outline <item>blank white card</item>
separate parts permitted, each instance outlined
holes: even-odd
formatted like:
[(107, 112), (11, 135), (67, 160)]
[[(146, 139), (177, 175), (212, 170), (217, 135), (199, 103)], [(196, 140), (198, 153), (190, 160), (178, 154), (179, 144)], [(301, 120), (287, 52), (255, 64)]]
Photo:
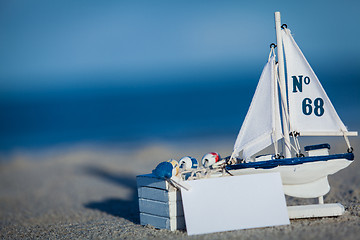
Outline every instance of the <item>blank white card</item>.
[(259, 174), (204, 179), (189, 181), (185, 183), (191, 187), (190, 191), (181, 190), (186, 225), (188, 235), (201, 234), (242, 229), (273, 226), (290, 224), (281, 179), (279, 173), (265, 173)]

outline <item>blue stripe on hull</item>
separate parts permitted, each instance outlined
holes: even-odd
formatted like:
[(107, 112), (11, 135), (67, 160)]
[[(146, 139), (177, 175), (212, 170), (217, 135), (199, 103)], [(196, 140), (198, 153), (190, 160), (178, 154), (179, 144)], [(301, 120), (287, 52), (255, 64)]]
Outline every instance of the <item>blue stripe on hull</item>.
[(352, 153), (343, 153), (345, 154), (340, 154), (321, 156), (304, 157), (298, 158), (279, 159), (264, 161), (255, 162), (243, 163), (232, 165), (225, 166), (227, 170), (233, 170), (249, 168), (258, 168), (267, 169), (274, 168), (278, 166), (295, 165), (306, 163), (322, 161), (325, 161), (339, 159), (346, 159), (351, 161), (354, 160), (354, 154)]

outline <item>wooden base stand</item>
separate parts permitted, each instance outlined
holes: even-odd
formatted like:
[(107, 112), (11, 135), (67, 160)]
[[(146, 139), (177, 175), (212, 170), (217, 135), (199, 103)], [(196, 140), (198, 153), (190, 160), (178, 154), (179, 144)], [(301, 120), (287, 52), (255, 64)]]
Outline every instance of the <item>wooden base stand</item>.
[(339, 203), (335, 203), (333, 204), (319, 204), (307, 205), (291, 206), (287, 207), (290, 220), (291, 219), (311, 218), (318, 217), (330, 217), (343, 215), (345, 211), (344, 206)]

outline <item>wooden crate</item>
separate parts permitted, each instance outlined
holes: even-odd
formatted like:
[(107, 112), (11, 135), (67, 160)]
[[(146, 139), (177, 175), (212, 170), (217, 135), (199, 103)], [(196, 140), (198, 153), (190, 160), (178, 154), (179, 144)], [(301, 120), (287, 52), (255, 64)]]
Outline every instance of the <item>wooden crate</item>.
[(140, 222), (143, 226), (148, 224), (160, 229), (168, 229), (172, 231), (181, 229), (185, 229), (185, 222), (182, 203), (181, 194), (178, 190), (163, 179), (158, 178), (152, 174), (146, 174), (137, 176), (137, 182), (139, 202)]

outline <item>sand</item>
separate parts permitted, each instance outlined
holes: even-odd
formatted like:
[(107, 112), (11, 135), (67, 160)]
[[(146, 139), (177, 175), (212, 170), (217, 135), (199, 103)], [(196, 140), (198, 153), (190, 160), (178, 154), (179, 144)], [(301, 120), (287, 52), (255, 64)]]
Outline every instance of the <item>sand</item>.
[[(127, 148), (119, 146), (106, 147), (77, 145), (64, 147), (54, 147), (46, 150), (16, 151), (1, 157), (0, 164), (0, 239), (21, 239), (38, 238), (59, 239), (82, 238), (129, 239), (180, 239), (189, 238), (185, 231), (175, 231), (161, 230), (139, 224), (138, 207), (135, 176), (140, 174), (149, 173), (159, 162), (172, 158), (178, 159), (184, 155), (191, 155), (199, 159), (206, 152), (216, 150), (225, 155), (231, 151), (232, 143), (224, 141), (220, 143), (214, 141), (203, 145), (194, 143), (182, 144), (150, 143), (134, 148)], [(360, 146), (358, 137), (353, 145), (355, 149), (355, 161), (347, 168), (329, 177), (331, 190), (325, 197), (325, 202), (330, 203), (338, 202), (344, 205), (347, 213), (339, 217), (296, 220), (292, 220), (290, 226), (284, 226), (242, 230), (189, 237), (195, 239), (359, 239), (360, 233), (360, 167), (359, 158), (356, 151)], [(288, 197), (288, 203), (292, 204), (303, 203), (313, 203), (313, 200), (300, 200)], [(344, 151), (344, 146), (342, 142), (331, 151)]]

